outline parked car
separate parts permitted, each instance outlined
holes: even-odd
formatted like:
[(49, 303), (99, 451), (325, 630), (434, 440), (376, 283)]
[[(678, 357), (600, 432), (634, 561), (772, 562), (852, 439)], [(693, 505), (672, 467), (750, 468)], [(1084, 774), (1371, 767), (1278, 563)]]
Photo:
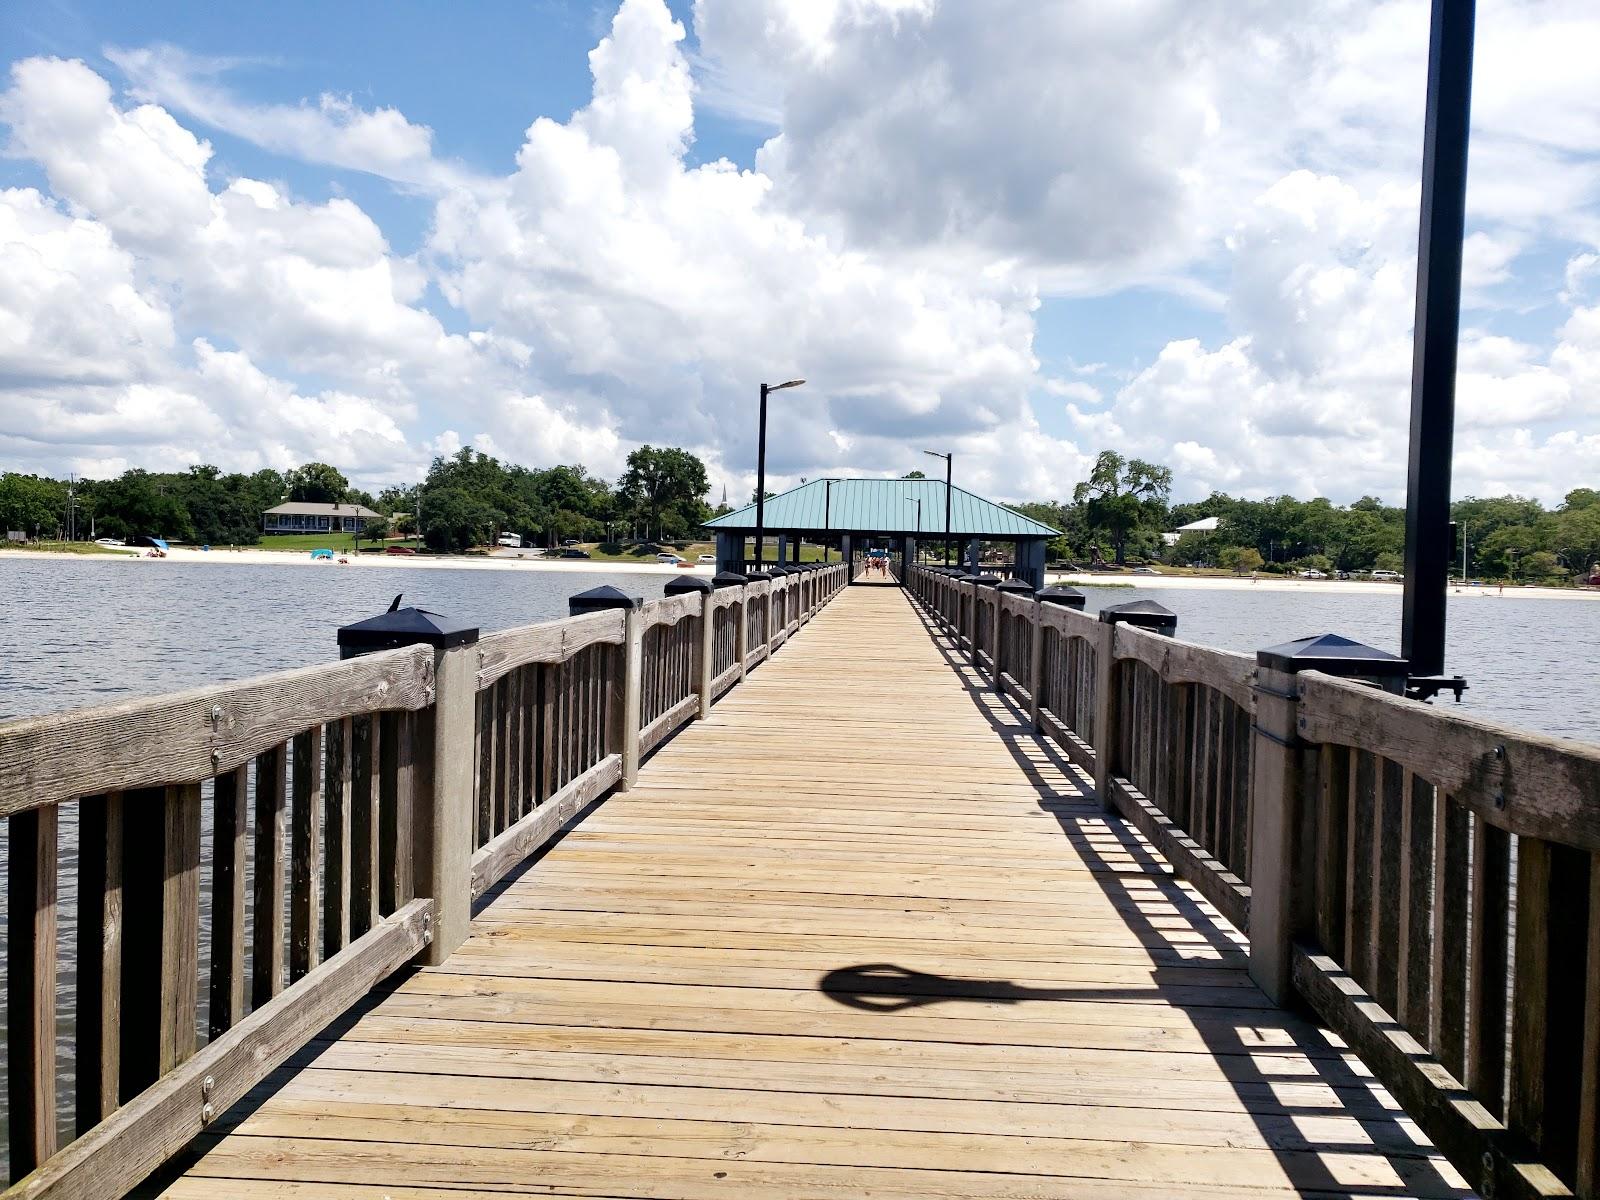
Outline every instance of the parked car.
[(686, 561), (683, 557), (673, 552), (662, 552), (657, 554), (656, 559), (657, 563), (675, 565)]
[(1313, 568), (1300, 570), (1296, 573), (1298, 577), (1306, 579), (1324, 579), (1328, 577), (1324, 572)]
[(1147, 566), (1132, 568), (1132, 574), (1141, 575), (1158, 575), (1162, 573), (1156, 568)]
[(520, 535), (512, 533), (506, 533), (499, 536), (497, 540), (499, 546), (509, 548), (522, 548), (523, 540)]
[(389, 546), (385, 549), (385, 553), (391, 555), (404, 556), (413, 555), (417, 552), (410, 547), (394, 545), (396, 546)]
[(570, 547), (579, 545), (579, 539), (575, 538), (567, 538), (562, 540), (561, 544), (566, 547)]
[(703, 565), (715, 565), (716, 559), (714, 555), (710, 554), (702, 554), (697, 557), (697, 563)]
[(566, 559), (589, 559), (593, 556), (588, 551), (577, 548), (569, 547), (563, 551), (560, 557)]
[(1373, 580), (1382, 581), (1400, 581), (1404, 578), (1400, 573), (1387, 570), (1378, 569), (1372, 571), (1370, 576)]
[(94, 540), (94, 544), (107, 547), (121, 547), (125, 544), (122, 540), (109, 538), (99, 538)]

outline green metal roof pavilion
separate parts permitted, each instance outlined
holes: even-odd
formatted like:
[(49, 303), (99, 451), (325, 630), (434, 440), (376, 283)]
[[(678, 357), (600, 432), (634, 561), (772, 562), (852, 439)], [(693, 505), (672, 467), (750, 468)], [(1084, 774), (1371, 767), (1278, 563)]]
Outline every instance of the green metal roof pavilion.
[[(813, 480), (765, 500), (764, 525), (770, 534), (786, 531), (801, 533), (860, 533), (944, 537), (945, 484), (942, 480), (922, 479), (841, 478)], [(1022, 539), (1055, 537), (1059, 531), (958, 487), (952, 489), (950, 534), (953, 538)], [(753, 503), (705, 523), (709, 528), (728, 533), (754, 531), (756, 507)], [(921, 503), (921, 527), (918, 523), (918, 499)]]

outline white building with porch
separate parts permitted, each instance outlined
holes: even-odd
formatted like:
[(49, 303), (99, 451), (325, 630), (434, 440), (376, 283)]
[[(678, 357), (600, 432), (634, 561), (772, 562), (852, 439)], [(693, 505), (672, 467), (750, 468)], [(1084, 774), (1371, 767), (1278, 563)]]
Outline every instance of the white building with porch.
[(268, 535), (277, 534), (329, 532), (359, 533), (370, 520), (385, 520), (381, 514), (363, 505), (350, 503), (287, 502), (267, 510), (263, 515), (263, 532)]

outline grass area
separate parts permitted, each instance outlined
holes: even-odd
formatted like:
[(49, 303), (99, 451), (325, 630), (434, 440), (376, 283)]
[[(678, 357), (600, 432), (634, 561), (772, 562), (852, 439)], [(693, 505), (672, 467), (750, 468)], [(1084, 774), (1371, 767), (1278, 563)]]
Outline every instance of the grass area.
[(137, 556), (139, 552), (135, 550), (102, 546), (92, 542), (64, 542), (35, 541), (27, 543), (0, 542), (0, 549), (26, 550), (31, 551), (83, 555)]
[[(312, 550), (326, 548), (338, 553), (355, 553), (357, 546), (355, 535), (343, 533), (307, 533), (303, 534), (282, 534), (264, 535), (259, 543), (250, 549), (289, 551), (308, 553)], [(420, 540), (412, 538), (396, 541), (379, 543), (367, 538), (362, 538), (359, 543), (363, 550), (370, 550), (383, 545), (403, 545), (413, 548), (420, 548)]]

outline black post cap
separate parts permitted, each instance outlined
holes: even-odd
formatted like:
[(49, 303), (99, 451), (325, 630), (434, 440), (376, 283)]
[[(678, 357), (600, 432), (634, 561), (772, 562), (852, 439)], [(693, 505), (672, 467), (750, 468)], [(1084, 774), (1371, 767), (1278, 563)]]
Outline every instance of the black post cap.
[(747, 582), (757, 582), (771, 579), (774, 575), (770, 569), (748, 571), (744, 577)]
[(1258, 651), (1257, 656), (1258, 665), (1289, 673), (1314, 669), (1332, 675), (1404, 681), (1408, 677), (1409, 661), (1390, 653), (1332, 633), (1298, 639)]
[(746, 576), (742, 573), (727, 571), (720, 571), (712, 578), (712, 582), (716, 589), (720, 589), (735, 586), (744, 586), (747, 581)]
[(337, 634), (340, 657), (344, 659), (394, 648), (415, 645), (427, 645), (439, 649), (474, 644), (479, 640), (479, 628), (415, 607), (398, 608), (339, 628)]
[(714, 590), (714, 585), (711, 580), (702, 576), (679, 576), (668, 581), (664, 588), (664, 595), (676, 595), (692, 593), (709, 593)]
[(636, 609), (642, 606), (642, 597), (631, 597), (612, 585), (603, 585), (569, 597), (569, 614), (574, 615), (616, 609)]
[(1100, 621), (1108, 624), (1125, 623), (1148, 629), (1167, 636), (1174, 636), (1177, 620), (1176, 614), (1156, 602), (1145, 600), (1116, 605), (1100, 610), (1098, 615)]
[(970, 577), (977, 586), (990, 587), (997, 587), (1001, 582), (998, 576), (983, 574)]
[(997, 585), (997, 590), (1012, 593), (1025, 593), (1029, 595), (1035, 594), (1035, 588), (1024, 580), (1016, 579), (1004, 580)]
[(1037, 599), (1044, 603), (1056, 604), (1079, 610), (1085, 607), (1087, 597), (1082, 591), (1069, 585), (1057, 584), (1041, 589), (1036, 593)]
[(960, 573), (954, 577), (957, 582), (978, 584), (984, 577), (976, 574)]

